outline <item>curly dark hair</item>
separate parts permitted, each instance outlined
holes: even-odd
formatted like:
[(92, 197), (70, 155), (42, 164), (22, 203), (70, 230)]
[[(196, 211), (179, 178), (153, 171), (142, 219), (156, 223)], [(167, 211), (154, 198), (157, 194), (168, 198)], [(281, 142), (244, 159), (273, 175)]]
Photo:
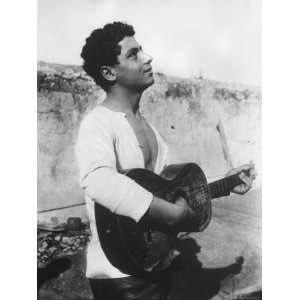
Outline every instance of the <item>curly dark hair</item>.
[(97, 85), (101, 86), (105, 91), (108, 91), (110, 86), (114, 84), (114, 82), (108, 81), (101, 75), (100, 70), (100, 66), (113, 66), (119, 63), (117, 57), (121, 52), (121, 47), (117, 44), (125, 37), (129, 37), (134, 36), (135, 32), (133, 26), (125, 23), (119, 22), (107, 23), (103, 28), (96, 29), (92, 32), (90, 36), (86, 39), (86, 42), (82, 49), (81, 56), (84, 59), (83, 68), (87, 74), (93, 78)]

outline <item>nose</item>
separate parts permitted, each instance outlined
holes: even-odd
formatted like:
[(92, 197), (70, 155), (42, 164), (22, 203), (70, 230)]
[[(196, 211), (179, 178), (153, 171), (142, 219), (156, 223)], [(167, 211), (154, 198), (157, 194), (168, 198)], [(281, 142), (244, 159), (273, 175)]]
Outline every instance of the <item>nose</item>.
[(153, 60), (153, 58), (148, 54), (144, 52), (143, 53), (143, 60), (145, 64), (150, 64)]

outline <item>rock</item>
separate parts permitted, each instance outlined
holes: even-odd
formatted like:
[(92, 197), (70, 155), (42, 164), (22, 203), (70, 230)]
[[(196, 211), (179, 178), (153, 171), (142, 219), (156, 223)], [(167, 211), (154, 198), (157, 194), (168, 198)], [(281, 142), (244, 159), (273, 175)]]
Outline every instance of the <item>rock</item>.
[(69, 244), (71, 242), (71, 238), (67, 237), (63, 237), (62, 239), (62, 243)]
[[(38, 230), (37, 240), (38, 238), (38, 254), (37, 252), (38, 267), (50, 264), (54, 259), (67, 255), (71, 255), (75, 254), (79, 251), (79, 247), (81, 247), (80, 250), (82, 250), (86, 247), (90, 233), (85, 228), (78, 232), (64, 232), (60, 233), (54, 232), (46, 232)], [(79, 237), (82, 236), (82, 238)]]
[(45, 240), (42, 244), (42, 248), (45, 249), (48, 247), (48, 244)]
[(62, 237), (59, 235), (55, 237), (55, 240), (59, 242), (62, 240)]

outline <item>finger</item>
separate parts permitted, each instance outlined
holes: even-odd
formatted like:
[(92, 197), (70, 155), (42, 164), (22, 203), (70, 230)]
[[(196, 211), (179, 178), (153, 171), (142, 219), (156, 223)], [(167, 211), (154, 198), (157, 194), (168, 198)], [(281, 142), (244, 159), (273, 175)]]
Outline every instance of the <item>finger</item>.
[(251, 178), (245, 175), (246, 174), (242, 172), (242, 173), (239, 174), (239, 177), (243, 182), (246, 186), (247, 187), (251, 188), (252, 186), (252, 182)]
[(255, 168), (256, 167), (252, 167), (249, 171), (250, 174), (257, 175), (257, 172)]
[(242, 165), (234, 169), (233, 169), (235, 173), (238, 173), (244, 171), (248, 171), (252, 169), (253, 168), (252, 165), (248, 164), (243, 164), (245, 165)]
[(254, 169), (250, 169), (250, 170), (249, 174), (250, 178), (254, 180), (257, 176), (257, 171)]
[[(249, 164), (245, 164), (230, 170), (226, 173), (226, 176), (231, 176), (229, 175), (237, 174), (243, 171), (248, 173), (250, 176), (250, 172), (256, 172), (255, 170), (255, 166), (251, 160)], [(255, 180), (255, 176), (256, 176), (255, 174), (254, 178)]]
[(238, 173), (243, 171), (247, 173), (247, 175), (251, 177), (253, 176), (255, 178), (257, 174), (255, 169), (255, 165), (252, 163), (247, 164), (243, 165), (238, 168)]
[(239, 187), (235, 189), (235, 192), (242, 195), (248, 192), (251, 188), (252, 187), (245, 185), (247, 184), (240, 184), (242, 185), (238, 186)]

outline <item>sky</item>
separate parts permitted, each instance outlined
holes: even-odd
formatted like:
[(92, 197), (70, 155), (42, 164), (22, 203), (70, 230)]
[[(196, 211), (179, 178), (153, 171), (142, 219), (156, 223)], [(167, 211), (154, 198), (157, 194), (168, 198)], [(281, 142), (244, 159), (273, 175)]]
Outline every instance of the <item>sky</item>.
[(145, 0), (38, 0), (38, 60), (57, 63), (81, 65), (80, 52), (86, 38), (92, 30), (101, 27), (108, 22), (115, 21), (125, 21), (134, 26), (136, 33), (135, 37), (142, 46), (144, 50), (154, 58), (152, 65), (155, 71), (184, 78), (201, 75), (206, 78), (228, 82), (235, 82), (259, 86), (261, 85), (261, 0), (255, 0), (153, 0), (149, 1)]

